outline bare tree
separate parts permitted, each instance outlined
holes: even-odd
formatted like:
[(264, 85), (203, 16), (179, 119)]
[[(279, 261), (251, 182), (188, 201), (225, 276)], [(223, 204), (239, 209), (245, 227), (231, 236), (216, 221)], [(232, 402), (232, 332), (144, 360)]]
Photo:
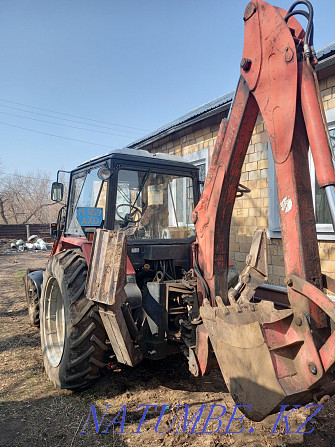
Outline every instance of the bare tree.
[(2, 219), (5, 224), (8, 224), (8, 221), (5, 214), (5, 208), (4, 208), (6, 201), (6, 199), (0, 195), (0, 215)]
[[(5, 212), (5, 205), (8, 199), (5, 193), (2, 189), (2, 187), (1, 186), (0, 193), (0, 216), (1, 218), (5, 224), (8, 224), (8, 221)], [(2, 179), (3, 175), (2, 168), (3, 168), (1, 160), (0, 161), (0, 184), (2, 183)]]
[(60, 205), (50, 200), (50, 190), (51, 182), (48, 174), (37, 171), (24, 174), (16, 173), (10, 176), (2, 175), (0, 190), (0, 217), (4, 224), (8, 224), (47, 223), (56, 220)]

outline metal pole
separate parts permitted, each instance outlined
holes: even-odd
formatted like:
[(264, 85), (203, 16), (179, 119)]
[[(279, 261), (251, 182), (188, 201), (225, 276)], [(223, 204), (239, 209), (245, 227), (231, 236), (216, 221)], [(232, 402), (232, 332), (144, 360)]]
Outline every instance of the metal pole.
[(30, 225), (28, 224), (26, 224), (26, 230), (27, 242), (30, 236)]

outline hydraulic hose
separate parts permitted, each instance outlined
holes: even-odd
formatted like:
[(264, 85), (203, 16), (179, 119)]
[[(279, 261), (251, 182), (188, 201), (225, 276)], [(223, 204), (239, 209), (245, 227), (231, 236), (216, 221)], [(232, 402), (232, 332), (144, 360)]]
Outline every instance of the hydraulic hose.
[(304, 40), (304, 45), (308, 45), (313, 46), (313, 33), (311, 34), (313, 26), (313, 19), (314, 13), (312, 4), (307, 0), (299, 0), (295, 2), (294, 2), (288, 10), (288, 13), (285, 19), (287, 21), (290, 15), (289, 15), (294, 9), (297, 5), (302, 4), (308, 7), (309, 13), (308, 13), (304, 11), (295, 11), (299, 14), (301, 14), (308, 18), (308, 23)]

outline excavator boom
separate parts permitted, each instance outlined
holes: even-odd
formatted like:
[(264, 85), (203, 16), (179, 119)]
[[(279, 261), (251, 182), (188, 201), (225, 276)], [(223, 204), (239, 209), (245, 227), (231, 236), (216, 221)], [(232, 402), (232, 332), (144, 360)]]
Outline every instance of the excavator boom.
[[(284, 404), (304, 404), (312, 400), (335, 392), (333, 366), (335, 359), (335, 335), (333, 323), (335, 319), (335, 304), (324, 292), (324, 283), (334, 293), (332, 281), (324, 277), (321, 272), (308, 162), (308, 148), (312, 152), (319, 187), (325, 188), (333, 211), (335, 176), (330, 141), (314, 67), (317, 62), (313, 46), (313, 7), (305, 0), (295, 2), (288, 11), (272, 6), (261, 0), (249, 2), (244, 14), (245, 34), (240, 78), (228, 121), (222, 122), (202, 196), (193, 214), (197, 235), (195, 262), (201, 306), (200, 312), (226, 383), (236, 403), (242, 405), (251, 405), (251, 409), (245, 408), (247, 416), (254, 420), (261, 420)], [(256, 287), (267, 279), (266, 236), (261, 230), (256, 232), (246, 264), (236, 288), (229, 291), (227, 285), (230, 223), (243, 163), (256, 120), (261, 112), (267, 131), (275, 163), (288, 296), (290, 308), (277, 310), (270, 301), (251, 302)], [(308, 24), (305, 32), (296, 19), (297, 14), (308, 18)], [(300, 4), (307, 6), (308, 12), (295, 9)]]

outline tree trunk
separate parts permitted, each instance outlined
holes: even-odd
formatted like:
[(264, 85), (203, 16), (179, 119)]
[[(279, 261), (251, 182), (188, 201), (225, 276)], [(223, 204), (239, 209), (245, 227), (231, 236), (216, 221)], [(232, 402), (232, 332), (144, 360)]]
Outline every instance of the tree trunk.
[(0, 213), (1, 217), (6, 225), (7, 223), (8, 225), (8, 221), (5, 215), (4, 208), (4, 202), (0, 197)]

